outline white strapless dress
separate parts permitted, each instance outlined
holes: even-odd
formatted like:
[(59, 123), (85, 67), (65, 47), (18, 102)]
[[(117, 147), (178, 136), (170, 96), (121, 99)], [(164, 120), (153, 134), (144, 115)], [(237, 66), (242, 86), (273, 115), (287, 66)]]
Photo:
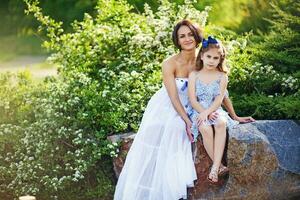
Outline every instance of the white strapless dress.
[[(187, 187), (193, 187), (197, 177), (192, 155), (191, 143), (187, 137), (185, 124), (174, 108), (169, 97), (165, 86), (155, 93), (149, 101), (143, 116), (141, 124), (126, 158), (125, 164), (119, 177), (114, 196), (114, 200), (177, 200), (181, 198), (187, 198)], [(179, 97), (182, 104), (186, 109), (188, 107), (187, 82), (187, 78), (175, 78)]]

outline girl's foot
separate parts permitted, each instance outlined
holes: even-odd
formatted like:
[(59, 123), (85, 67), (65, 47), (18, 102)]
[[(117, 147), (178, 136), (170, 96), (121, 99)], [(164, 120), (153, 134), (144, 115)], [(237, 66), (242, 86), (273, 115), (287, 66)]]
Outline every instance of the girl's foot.
[(218, 175), (221, 176), (228, 174), (229, 170), (229, 168), (225, 166), (222, 164), (221, 163), (218, 173)]
[(210, 172), (207, 178), (209, 182), (213, 184), (217, 184), (218, 182), (218, 173), (219, 169), (213, 165), (211, 168)]

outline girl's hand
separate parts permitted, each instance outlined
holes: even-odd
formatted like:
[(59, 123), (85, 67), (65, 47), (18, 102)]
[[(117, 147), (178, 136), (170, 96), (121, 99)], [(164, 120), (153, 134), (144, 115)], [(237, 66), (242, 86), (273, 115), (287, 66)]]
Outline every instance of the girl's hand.
[(204, 111), (200, 113), (197, 118), (197, 125), (200, 126), (204, 121), (208, 119), (208, 113), (205, 111)]
[(192, 126), (192, 122), (190, 120), (186, 120), (188, 121), (185, 121), (186, 127), (186, 132), (188, 137), (191, 143), (192, 141), (193, 143), (194, 139), (193, 135), (191, 131)]
[(212, 113), (208, 115), (208, 119), (211, 120), (216, 120), (217, 119), (219, 114), (216, 112), (212, 112)]

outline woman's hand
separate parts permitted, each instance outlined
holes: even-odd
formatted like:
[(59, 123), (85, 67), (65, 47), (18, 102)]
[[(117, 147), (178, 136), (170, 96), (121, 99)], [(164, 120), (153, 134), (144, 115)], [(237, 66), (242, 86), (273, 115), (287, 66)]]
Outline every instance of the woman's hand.
[(208, 114), (207, 111), (204, 111), (200, 113), (197, 118), (197, 125), (200, 126), (204, 121), (208, 119), (209, 112)]
[(186, 132), (188, 137), (191, 142), (193, 142), (194, 138), (191, 130), (192, 126), (192, 122), (190, 120), (186, 120), (188, 121), (185, 121), (186, 127)]
[(234, 116), (234, 120), (235, 120), (241, 123), (248, 123), (253, 122), (256, 120), (254, 119), (250, 116), (244, 117), (240, 117), (236, 116), (235, 118)]

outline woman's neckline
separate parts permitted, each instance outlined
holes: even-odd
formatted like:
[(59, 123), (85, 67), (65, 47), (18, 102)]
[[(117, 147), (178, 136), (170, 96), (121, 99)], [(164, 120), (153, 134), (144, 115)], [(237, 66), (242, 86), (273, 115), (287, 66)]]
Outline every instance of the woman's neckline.
[(175, 79), (189, 79), (186, 77), (175, 77)]

